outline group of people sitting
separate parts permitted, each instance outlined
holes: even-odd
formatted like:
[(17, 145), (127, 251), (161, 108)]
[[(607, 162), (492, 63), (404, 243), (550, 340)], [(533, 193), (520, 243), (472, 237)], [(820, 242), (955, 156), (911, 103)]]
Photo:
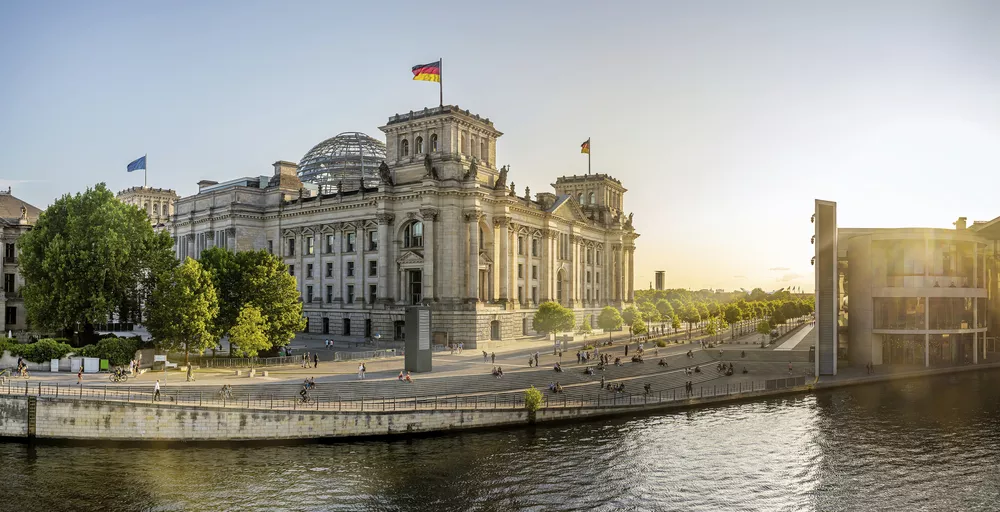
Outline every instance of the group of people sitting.
[(502, 378), (503, 374), (503, 372), (502, 367), (498, 366), (494, 366), (492, 370), (492, 375), (496, 378)]
[(405, 372), (405, 377), (402, 369), (398, 375), (398, 381), (403, 382), (412, 383), (412, 379), (409, 371)]
[(612, 391), (616, 393), (625, 393), (625, 385), (622, 381), (618, 383), (610, 383), (605, 386), (608, 391)]
[(694, 356), (693, 352), (694, 351), (690, 350), (686, 353), (686, 356), (689, 358), (693, 358)]
[(585, 368), (584, 373), (587, 375), (594, 375), (595, 373), (593, 368), (588, 366), (588, 367)]
[(553, 367), (553, 370), (556, 372), (563, 372), (563, 369), (560, 363), (558, 362), (556, 362)]
[(549, 384), (548, 389), (553, 393), (562, 393), (564, 392), (563, 388), (559, 382), (555, 382), (554, 384), (552, 383)]
[(669, 366), (667, 362), (666, 362), (664, 358), (661, 358), (658, 363), (659, 366), (663, 367), (667, 367)]
[(643, 363), (644, 361), (640, 353), (632, 356), (631, 360), (635, 363)]
[(692, 368), (685, 368), (685, 371), (686, 375), (690, 376), (694, 373), (701, 373), (700, 367), (696, 365)]

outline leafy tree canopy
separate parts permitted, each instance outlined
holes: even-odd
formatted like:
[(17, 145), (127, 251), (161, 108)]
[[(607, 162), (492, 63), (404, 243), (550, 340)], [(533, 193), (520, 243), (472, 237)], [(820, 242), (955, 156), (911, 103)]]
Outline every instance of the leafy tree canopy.
[(641, 318), (641, 313), (633, 306), (628, 306), (622, 311), (621, 315), (622, 319), (626, 325), (632, 325), (636, 318)]
[(182, 264), (162, 275), (151, 296), (147, 327), (158, 343), (170, 350), (184, 350), (186, 365), (190, 352), (202, 353), (216, 344), (217, 340), (213, 326), (219, 311), (218, 299), (209, 273), (194, 259), (188, 257)]
[(20, 269), (25, 280), (24, 297), (29, 323), (35, 328), (73, 332), (79, 329), (87, 340), (94, 339), (94, 325), (106, 322), (114, 315), (135, 321), (142, 320), (142, 309), (159, 275), (176, 264), (172, 250), (173, 242), (168, 234), (154, 232), (145, 213), (138, 208), (121, 202), (101, 183), (81, 194), (63, 196), (42, 212), (32, 230), (20, 238)]
[(255, 358), (260, 352), (271, 348), (271, 344), (266, 335), (267, 323), (259, 307), (248, 304), (243, 307), (238, 316), (236, 323), (230, 330), (230, 341), (235, 345), (237, 356)]
[(536, 332), (553, 333), (572, 330), (575, 324), (575, 320), (573, 312), (557, 303), (552, 301), (548, 301), (541, 304), (535, 314), (533, 320), (533, 328)]

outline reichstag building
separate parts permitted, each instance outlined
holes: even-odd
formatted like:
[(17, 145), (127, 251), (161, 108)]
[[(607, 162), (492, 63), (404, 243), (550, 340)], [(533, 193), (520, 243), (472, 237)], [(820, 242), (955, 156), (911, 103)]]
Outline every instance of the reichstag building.
[(198, 194), (176, 200), (170, 226), (178, 258), (197, 257), (205, 248), (222, 247), (231, 250), (265, 250), (281, 256), (297, 280), (310, 332), (336, 339), (361, 339), (378, 334), (384, 341), (402, 339), (405, 307), (425, 304), (433, 310), (434, 343), (464, 343), (468, 349), (491, 340), (509, 340), (532, 335), (531, 320), (538, 304), (552, 299), (576, 311), (577, 327), (588, 317), (593, 327), (602, 306), (620, 306), (633, 300), (633, 267), (636, 233), (624, 208), (625, 187), (607, 174), (557, 177), (552, 192), (517, 191), (506, 167), (497, 168), (496, 143), (501, 134), (489, 119), (449, 105), (392, 116), (381, 129), (387, 143), (357, 132), (343, 133), (316, 145), (297, 164), (285, 161), (275, 162), (272, 176), (245, 177), (224, 182), (200, 181)]

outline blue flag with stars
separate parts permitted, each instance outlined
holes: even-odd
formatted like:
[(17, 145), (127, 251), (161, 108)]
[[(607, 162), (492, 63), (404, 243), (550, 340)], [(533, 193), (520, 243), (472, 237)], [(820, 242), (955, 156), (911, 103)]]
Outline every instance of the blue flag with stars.
[(132, 172), (138, 170), (146, 170), (146, 156), (144, 155), (143, 157), (139, 158), (128, 164), (127, 168), (127, 172)]

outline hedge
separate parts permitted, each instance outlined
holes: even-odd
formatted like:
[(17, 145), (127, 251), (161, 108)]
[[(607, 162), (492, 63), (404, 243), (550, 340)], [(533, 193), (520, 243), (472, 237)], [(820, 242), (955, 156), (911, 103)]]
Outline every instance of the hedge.
[(96, 345), (87, 345), (76, 350), (76, 354), (85, 357), (92, 357), (109, 360), (111, 366), (125, 366), (135, 357), (135, 353), (139, 347), (139, 341), (132, 338), (125, 338), (109, 337), (100, 340)]
[(45, 363), (53, 359), (61, 359), (76, 350), (69, 345), (50, 338), (46, 338), (30, 344), (21, 344), (11, 345), (6, 348), (14, 355), (22, 357), (30, 362), (39, 363)]

